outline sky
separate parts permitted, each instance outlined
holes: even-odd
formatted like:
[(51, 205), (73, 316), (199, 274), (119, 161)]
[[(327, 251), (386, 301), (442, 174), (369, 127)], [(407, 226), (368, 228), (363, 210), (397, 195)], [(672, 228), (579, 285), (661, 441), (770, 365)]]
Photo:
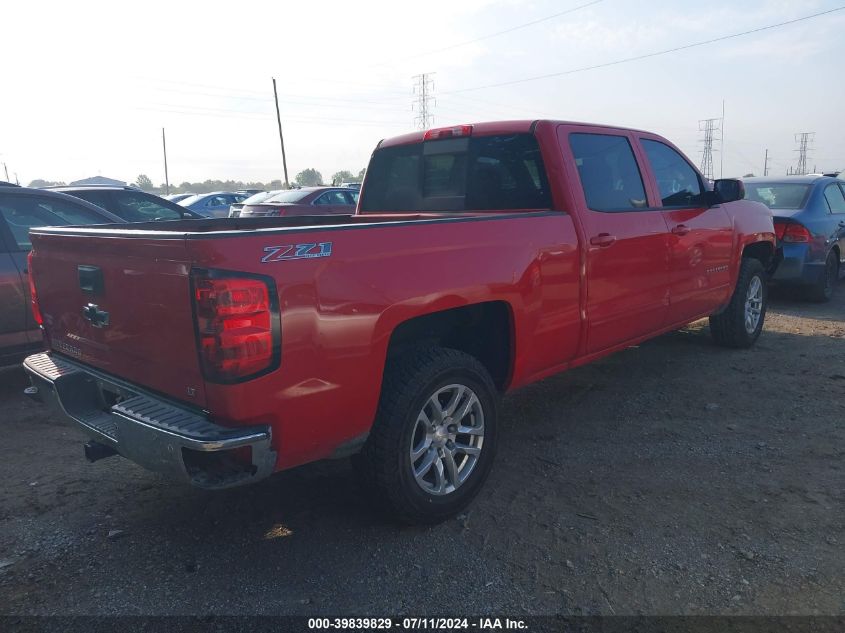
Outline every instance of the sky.
[(663, 134), (699, 165), (702, 147), (699, 120), (724, 117), (723, 142), (714, 144), (714, 176), (761, 175), (767, 148), (770, 174), (784, 174), (797, 160), (795, 133), (815, 132), (807, 166), (826, 171), (845, 167), (845, 9), (780, 27), (659, 55), (655, 53), (744, 32), (845, 6), (845, 0), (758, 1), (616, 0), (389, 0), (281, 2), (128, 2), (11, 0), (4, 4), (0, 59), (4, 60), (0, 97), (0, 162), (25, 185), (35, 178), (67, 182), (99, 174), (130, 182), (145, 173), (157, 184), (165, 181), (160, 130), (166, 129), (170, 182), (237, 179), (264, 182), (284, 177), (270, 78), (277, 80), (290, 179), (304, 168), (317, 168), (327, 181), (339, 169), (358, 173), (380, 139), (415, 130), (413, 76), (433, 73), (432, 127), (491, 120), (550, 118), (634, 127)]

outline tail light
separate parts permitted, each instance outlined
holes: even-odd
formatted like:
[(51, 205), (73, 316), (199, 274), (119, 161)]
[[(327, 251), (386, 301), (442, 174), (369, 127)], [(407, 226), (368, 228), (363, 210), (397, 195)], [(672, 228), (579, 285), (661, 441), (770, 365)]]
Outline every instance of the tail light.
[(792, 243), (805, 243), (810, 241), (811, 235), (807, 228), (800, 224), (796, 223), (789, 223), (784, 226), (782, 235), (780, 236), (783, 242)]
[(192, 276), (195, 322), (200, 360), (204, 376), (210, 381), (224, 383), (239, 382), (273, 370), (278, 367), (280, 359), (280, 331), (278, 301), (273, 280), (264, 276), (218, 271), (201, 270), (193, 272)]
[(27, 256), (27, 265), (30, 294), (31, 307), (35, 322), (41, 327), (43, 324), (43, 319), (38, 301), (33, 270), (33, 253), (31, 250)]
[(775, 233), (778, 240), (783, 240), (784, 234), (786, 227), (786, 222), (779, 222), (775, 221), (774, 224)]

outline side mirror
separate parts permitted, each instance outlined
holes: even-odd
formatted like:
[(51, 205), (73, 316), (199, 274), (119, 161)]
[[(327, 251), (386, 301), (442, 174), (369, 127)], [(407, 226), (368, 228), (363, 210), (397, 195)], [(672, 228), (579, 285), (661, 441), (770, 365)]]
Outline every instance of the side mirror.
[(719, 201), (725, 203), (740, 200), (745, 197), (745, 190), (743, 182), (737, 179), (720, 179), (715, 181), (714, 186), (714, 191), (717, 195)]

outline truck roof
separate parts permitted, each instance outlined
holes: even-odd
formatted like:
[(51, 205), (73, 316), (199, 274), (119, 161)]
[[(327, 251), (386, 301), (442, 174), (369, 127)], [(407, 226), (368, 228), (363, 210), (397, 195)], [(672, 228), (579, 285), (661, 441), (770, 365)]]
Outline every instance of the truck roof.
[[(612, 125), (560, 120), (542, 119), (522, 119), (515, 120), (492, 121), (441, 126), (433, 129), (446, 129), (463, 125), (471, 125), (473, 129), (473, 135), (492, 135), (496, 134), (529, 133), (541, 122), (555, 124), (575, 125), (588, 127), (605, 128), (609, 130), (621, 130), (645, 133), (651, 133), (644, 130)], [(381, 140), (377, 146), (378, 148), (417, 143), (423, 141), (427, 130), (419, 130), (410, 133)]]

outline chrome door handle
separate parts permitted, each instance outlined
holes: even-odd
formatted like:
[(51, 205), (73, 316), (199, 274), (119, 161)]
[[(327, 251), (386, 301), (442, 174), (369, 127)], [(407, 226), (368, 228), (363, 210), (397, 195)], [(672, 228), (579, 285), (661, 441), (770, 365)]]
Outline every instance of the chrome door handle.
[(682, 236), (687, 235), (690, 231), (689, 227), (683, 224), (679, 224), (672, 228), (671, 232), (676, 235)]

